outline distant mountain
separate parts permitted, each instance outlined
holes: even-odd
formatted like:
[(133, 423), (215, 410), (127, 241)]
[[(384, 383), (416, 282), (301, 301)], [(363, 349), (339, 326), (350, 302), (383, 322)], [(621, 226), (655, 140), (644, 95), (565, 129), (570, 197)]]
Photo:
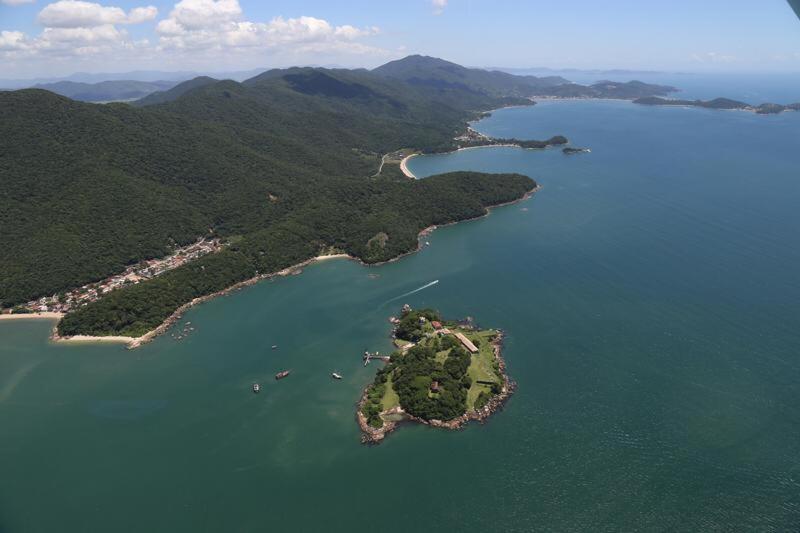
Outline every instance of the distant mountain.
[(0, 228), (0, 306), (6, 307), (99, 280), (145, 258), (163, 256), (175, 247), (211, 234), (230, 241), (229, 247), (152, 280), (114, 291), (67, 315), (58, 328), (63, 334), (124, 332), (137, 335), (158, 325), (180, 305), (257, 275), (287, 268), (332, 247), (369, 262), (384, 261), (416, 248), (422, 228), (484, 215), (487, 206), (519, 199), (536, 185), (527, 176), (462, 173), (410, 181), (396, 165), (384, 165), (376, 176), (383, 155), (402, 149), (426, 152), (456, 149), (455, 139), (482, 110), (531, 101), (511, 96), (487, 96), (478, 87), (450, 88), (445, 91), (426, 85), (416, 85), (365, 70), (295, 68), (269, 71), (243, 82), (197, 78), (145, 99), (152, 105), (88, 104), (36, 89), (0, 93)]
[(655, 97), (647, 97), (634, 100), (634, 103), (644, 105), (667, 106), (687, 106), (721, 110), (743, 110), (750, 111), (760, 114), (776, 114), (785, 111), (800, 111), (800, 103), (786, 105), (770, 103), (765, 103), (758, 105), (753, 105), (740, 101), (724, 98), (717, 98), (705, 101), (701, 100), (692, 100), (670, 99)]
[(670, 94), (678, 89), (669, 86), (649, 84), (638, 81), (621, 82), (601, 81), (589, 86), (572, 83), (559, 76), (538, 77), (529, 75), (519, 76), (505, 72), (466, 68), (444, 60), (423, 56), (410, 56), (373, 69), (375, 73), (404, 81), (413, 85), (429, 87), (443, 91), (450, 89), (477, 92), (485, 95), (498, 96), (530, 97), (535, 96), (601, 98), (633, 99), (645, 96)]
[(645, 75), (666, 74), (662, 71), (646, 70), (616, 69), (590, 69), (568, 68), (535, 67), (525, 68), (491, 67), (486, 67), (487, 70), (495, 70), (505, 72), (516, 75), (538, 75), (545, 74), (553, 76), (559, 76), (563, 75), (568, 76), (572, 74), (583, 75), (614, 76), (624, 76)]
[(117, 81), (107, 81), (96, 83), (82, 83), (67, 81), (37, 85), (33, 88), (44, 89), (72, 99), (87, 102), (103, 102), (136, 100), (154, 92), (168, 89), (174, 86), (177, 82), (169, 81), (145, 82), (130, 80), (119, 80)]
[(373, 70), (376, 74), (401, 80), (413, 85), (422, 86), (442, 91), (455, 90), (473, 92), (491, 96), (508, 96), (525, 97), (530, 95), (532, 91), (565, 84), (569, 80), (556, 76), (540, 77), (530, 76), (517, 76), (505, 72), (468, 68), (441, 59), (425, 56), (416, 55), (388, 63)]
[(134, 71), (118, 73), (87, 73), (81, 72), (62, 77), (27, 79), (0, 79), (0, 88), (9, 90), (27, 88), (65, 81), (92, 84), (108, 81), (129, 80), (143, 82), (153, 82), (168, 81), (177, 83), (201, 76), (210, 76), (219, 79), (230, 79), (241, 81), (251, 78), (265, 71), (265, 67), (242, 71), (214, 72), (180, 71), (175, 72), (165, 71)]
[(197, 88), (213, 84), (220, 81), (209, 77), (202, 76), (183, 82), (168, 89), (169, 90), (155, 92), (135, 102), (134, 105), (143, 106), (159, 104), (169, 102), (175, 100), (187, 92)]

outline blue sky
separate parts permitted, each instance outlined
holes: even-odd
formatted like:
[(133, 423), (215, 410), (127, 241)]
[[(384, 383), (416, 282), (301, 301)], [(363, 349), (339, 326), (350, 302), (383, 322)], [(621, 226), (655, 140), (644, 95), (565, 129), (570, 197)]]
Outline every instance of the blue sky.
[(373, 66), (412, 53), (432, 55), (473, 66), (749, 72), (800, 72), (800, 23), (784, 0), (675, 0), (668, 2), (617, 0), (574, 0), (570, 2), (507, 0), (302, 1), (198, 0), (146, 1), (0, 0), (0, 78), (64, 75), (75, 71), (178, 70), (224, 71), (303, 64)]

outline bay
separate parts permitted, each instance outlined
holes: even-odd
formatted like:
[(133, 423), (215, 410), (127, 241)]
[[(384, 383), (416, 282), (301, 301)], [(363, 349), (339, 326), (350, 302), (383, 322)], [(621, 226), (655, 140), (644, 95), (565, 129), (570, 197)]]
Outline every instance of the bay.
[[(377, 268), (337, 259), (308, 267), (303, 274), (266, 282), (195, 308), (184, 316), (197, 330), (180, 342), (165, 336), (133, 352), (114, 345), (55, 346), (47, 341), (50, 322), (0, 322), (0, 531), (433, 531), (624, 531), (787, 531), (800, 524), (800, 209), (800, 113), (769, 116), (695, 109), (647, 108), (617, 101), (572, 101), (501, 110), (477, 126), (483, 132), (501, 137), (542, 138), (561, 133), (592, 153), (566, 157), (560, 150), (480, 149), (411, 159), (409, 166), (420, 177), (457, 169), (526, 173), (544, 186), (531, 200), (495, 210), (486, 218), (438, 229), (419, 253)], [(508, 372), (520, 384), (516, 395), (488, 423), (453, 432), (405, 425), (378, 447), (360, 445), (354, 406), (376, 367), (362, 367), (362, 350), (390, 350), (388, 317), (405, 303), (435, 307), (449, 317), (474, 316), (480, 325), (505, 329)], [(395, 298), (436, 280), (440, 283), (403, 298)], [(279, 383), (271, 377), (282, 368), (293, 372)], [(263, 383), (260, 395), (250, 392), (252, 382)], [(332, 370), (344, 375), (342, 382), (330, 379)]]

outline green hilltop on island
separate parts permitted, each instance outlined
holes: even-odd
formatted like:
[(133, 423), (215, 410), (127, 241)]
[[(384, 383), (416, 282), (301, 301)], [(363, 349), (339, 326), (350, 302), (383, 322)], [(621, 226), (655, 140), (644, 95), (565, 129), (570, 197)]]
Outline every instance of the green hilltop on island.
[(471, 420), (484, 420), (497, 410), (513, 392), (515, 385), (505, 373), (505, 364), (501, 354), (502, 331), (492, 329), (481, 329), (474, 326), (471, 319), (458, 322), (443, 320), (437, 311), (430, 309), (413, 310), (405, 304), (399, 318), (392, 317), (394, 342), (397, 350), (387, 358), (365, 353), (365, 361), (375, 358), (388, 362), (377, 373), (373, 383), (366, 388), (360, 402), (357, 415), (364, 443), (379, 443), (403, 421), (412, 421), (436, 427), (458, 429)]

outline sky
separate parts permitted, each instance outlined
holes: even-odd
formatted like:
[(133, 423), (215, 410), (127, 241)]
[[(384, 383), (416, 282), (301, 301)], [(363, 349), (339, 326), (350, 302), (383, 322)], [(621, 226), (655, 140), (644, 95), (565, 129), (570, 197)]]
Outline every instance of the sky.
[(677, 72), (800, 72), (800, 23), (785, 0), (573, 0), (567, 3), (550, 0), (191, 0), (93, 1), (0, 0), (0, 78), (56, 77), (78, 72), (118, 72), (145, 70), (220, 72), (299, 65), (371, 67), (411, 54), (435, 55), (468, 66), (519, 68), (558, 68), (651, 70)]

